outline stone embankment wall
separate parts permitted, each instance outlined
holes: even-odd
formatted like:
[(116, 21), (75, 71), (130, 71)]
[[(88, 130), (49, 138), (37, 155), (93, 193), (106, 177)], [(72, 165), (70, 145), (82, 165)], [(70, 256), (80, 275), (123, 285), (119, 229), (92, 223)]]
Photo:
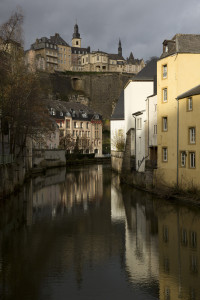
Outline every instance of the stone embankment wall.
[[(141, 188), (151, 188), (153, 185), (153, 170), (147, 170), (144, 172), (138, 172), (129, 167), (133, 164), (127, 163), (126, 155), (126, 151), (124, 152), (111, 151), (111, 169), (120, 174), (121, 181), (128, 184)], [(128, 161), (130, 162), (130, 158)]]
[(77, 101), (87, 105), (98, 113), (102, 114), (105, 119), (110, 117), (122, 90), (127, 82), (134, 76), (133, 74), (107, 73), (93, 73), (79, 72), (75, 73), (73, 72), (61, 73), (58, 72), (53, 74), (43, 73), (40, 74), (44, 96), (67, 101)]
[(23, 184), (25, 177), (25, 164), (24, 159), (22, 160), (18, 160), (20, 161), (10, 164), (0, 165), (0, 198), (1, 198), (14, 192), (16, 188)]
[(122, 169), (124, 157), (124, 152), (111, 151), (111, 164), (112, 168), (115, 172), (120, 173), (122, 172)]
[(53, 149), (34, 149), (33, 152), (33, 158), (32, 163), (34, 169), (34, 167), (47, 168), (54, 167), (65, 166), (66, 164), (65, 150)]

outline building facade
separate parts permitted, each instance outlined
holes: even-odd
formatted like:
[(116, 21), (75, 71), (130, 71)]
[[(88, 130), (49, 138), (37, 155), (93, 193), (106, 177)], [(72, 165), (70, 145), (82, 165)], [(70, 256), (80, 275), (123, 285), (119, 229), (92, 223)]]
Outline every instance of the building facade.
[[(183, 174), (182, 166), (180, 166), (180, 155), (179, 151), (183, 150), (187, 150), (193, 152), (198, 142), (198, 135), (195, 134), (198, 130), (197, 125), (198, 121), (194, 111), (193, 119), (192, 115), (183, 104), (184, 101), (180, 102), (181, 111), (178, 111), (178, 104), (177, 97), (188, 90), (199, 84), (200, 52), (200, 35), (184, 34), (177, 34), (170, 40), (165, 40), (163, 43), (163, 52), (157, 64), (157, 70), (158, 74), (157, 81), (157, 89), (158, 101), (157, 105), (158, 109), (158, 132), (157, 136), (158, 146), (158, 168), (155, 173), (155, 184), (160, 185), (175, 186), (180, 185), (184, 188), (189, 187), (195, 182), (194, 177), (195, 168), (188, 161), (189, 169), (188, 173), (191, 176), (186, 185), (180, 183), (185, 181), (181, 177)], [(187, 141), (187, 145), (181, 144), (179, 149), (178, 133), (181, 128), (179, 123), (178, 114), (183, 115), (185, 114), (185, 120), (187, 129), (183, 135)], [(197, 137), (194, 144), (192, 138), (190, 141), (190, 134), (191, 130), (193, 138)], [(198, 165), (198, 156), (192, 158), (196, 160), (196, 165)], [(187, 156), (190, 157), (189, 151)]]
[(106, 72), (123, 72), (137, 74), (145, 65), (143, 59), (139, 60), (134, 58), (131, 51), (130, 57), (125, 60), (122, 55), (122, 51), (121, 40), (119, 40), (118, 49), (118, 54), (110, 54), (99, 50), (90, 52), (90, 47), (83, 48), (81, 44), (81, 39), (78, 25), (75, 23), (72, 39), (72, 44), (71, 46), (57, 33), (49, 38), (45, 37), (38, 39), (32, 44), (30, 50), (25, 51), (25, 60), (31, 71), (41, 70), (50, 72), (63, 71)]
[(70, 153), (74, 152), (76, 146), (80, 153), (94, 153), (100, 155), (102, 154), (102, 117), (97, 113), (93, 111), (86, 106), (79, 103), (58, 101), (49, 101), (49, 110), (50, 114), (54, 119), (59, 127), (60, 133), (60, 144)]

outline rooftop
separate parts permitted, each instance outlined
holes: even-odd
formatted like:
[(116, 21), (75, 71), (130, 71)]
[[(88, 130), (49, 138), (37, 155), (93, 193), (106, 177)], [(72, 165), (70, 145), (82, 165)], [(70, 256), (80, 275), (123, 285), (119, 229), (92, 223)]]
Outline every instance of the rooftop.
[(178, 100), (193, 96), (198, 95), (200, 95), (200, 85), (196, 86), (193, 88), (183, 93), (177, 97)]
[(124, 120), (124, 88), (121, 93), (115, 108), (113, 113), (111, 117), (111, 120)]
[[(177, 34), (170, 40), (164, 40), (163, 45), (163, 52), (160, 58), (163, 58), (176, 53), (200, 53), (200, 35), (196, 34)], [(166, 48), (167, 45), (167, 50)]]

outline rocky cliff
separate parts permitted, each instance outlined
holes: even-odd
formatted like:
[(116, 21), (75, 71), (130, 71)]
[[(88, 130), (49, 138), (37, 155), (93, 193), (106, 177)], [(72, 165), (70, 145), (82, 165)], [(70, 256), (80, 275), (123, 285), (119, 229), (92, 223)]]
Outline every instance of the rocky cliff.
[(109, 119), (112, 113), (116, 103), (122, 90), (129, 79), (133, 77), (133, 74), (105, 73), (91, 73), (71, 72), (61, 73), (57, 72), (52, 74), (42, 73), (40, 76), (42, 81), (42, 85), (45, 95), (54, 99), (59, 99), (67, 101), (77, 101), (87, 105), (93, 109), (97, 112), (103, 115), (103, 118)]

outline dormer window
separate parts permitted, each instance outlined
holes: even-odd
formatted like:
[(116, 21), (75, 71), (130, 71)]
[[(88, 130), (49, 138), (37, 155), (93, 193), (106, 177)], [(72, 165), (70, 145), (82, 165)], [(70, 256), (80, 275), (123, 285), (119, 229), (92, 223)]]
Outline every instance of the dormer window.
[(168, 53), (168, 45), (166, 45), (165, 48), (165, 53)]
[(60, 112), (60, 116), (63, 116), (63, 112)]

